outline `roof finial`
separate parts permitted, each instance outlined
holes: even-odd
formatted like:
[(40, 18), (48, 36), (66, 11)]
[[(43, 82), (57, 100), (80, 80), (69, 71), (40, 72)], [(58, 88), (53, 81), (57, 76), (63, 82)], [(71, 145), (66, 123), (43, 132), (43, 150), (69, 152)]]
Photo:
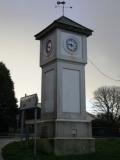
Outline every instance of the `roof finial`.
[(62, 4), (62, 14), (64, 17), (64, 10), (65, 8), (69, 8), (72, 9), (72, 7), (71, 6), (67, 6), (65, 7), (66, 2), (64, 0), (62, 1), (57, 1), (57, 5), (54, 7), (58, 8), (60, 4), (61, 6)]

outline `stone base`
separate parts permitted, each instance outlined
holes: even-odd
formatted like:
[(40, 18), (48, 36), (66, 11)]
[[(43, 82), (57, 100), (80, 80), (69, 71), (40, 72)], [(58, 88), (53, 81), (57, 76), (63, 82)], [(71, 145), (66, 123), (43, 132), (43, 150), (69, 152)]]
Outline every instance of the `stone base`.
[(95, 139), (93, 138), (67, 138), (69, 139), (65, 138), (66, 139), (60, 138), (41, 138), (39, 141), (39, 147), (38, 145), (40, 151), (46, 153), (46, 154), (61, 155), (77, 155), (82, 154), (91, 153), (95, 152)]
[(91, 122), (86, 120), (74, 120), (58, 119), (56, 120), (50, 120), (46, 121), (48, 120), (42, 121), (40, 122), (39, 129), (38, 129), (40, 132), (39, 136), (42, 138), (59, 138), (57, 137), (66, 138), (70, 138), (74, 136), (74, 138), (91, 138), (92, 136), (92, 131)]

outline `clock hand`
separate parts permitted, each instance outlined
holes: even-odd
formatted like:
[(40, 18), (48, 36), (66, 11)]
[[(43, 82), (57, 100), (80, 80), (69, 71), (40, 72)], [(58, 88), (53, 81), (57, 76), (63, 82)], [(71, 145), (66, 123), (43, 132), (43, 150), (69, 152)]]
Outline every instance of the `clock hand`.
[(68, 43), (68, 45), (72, 47), (74, 45), (72, 43)]

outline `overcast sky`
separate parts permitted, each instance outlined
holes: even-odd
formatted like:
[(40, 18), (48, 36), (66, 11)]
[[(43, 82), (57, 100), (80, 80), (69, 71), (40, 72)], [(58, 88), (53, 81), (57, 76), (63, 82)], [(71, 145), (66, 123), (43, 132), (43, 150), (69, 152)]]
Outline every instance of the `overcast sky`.
[[(39, 42), (35, 40), (34, 35), (39, 32), (46, 27), (56, 19), (62, 15), (62, 10), (59, 8), (56, 9), (55, 7), (57, 0), (0, 0), (0, 61), (4, 62), (10, 71), (12, 79), (15, 85), (15, 91), (18, 102), (22, 96), (23, 97), (25, 93), (29, 95), (30, 94), (37, 93), (39, 97), (39, 101), (41, 101), (41, 70), (39, 66)], [(94, 30), (93, 35), (88, 38), (88, 58), (102, 71), (107, 75), (115, 79), (120, 79), (120, 52), (120, 0), (66, 0), (68, 6), (71, 5), (74, 9), (65, 9), (65, 16), (93, 30)], [(88, 60), (88, 64), (86, 66), (86, 88), (87, 106), (93, 97), (93, 92), (99, 87), (109, 85), (115, 85), (119, 86), (120, 82), (114, 81), (111, 80), (99, 73), (92, 64)], [(86, 107), (89, 109), (91, 107)]]

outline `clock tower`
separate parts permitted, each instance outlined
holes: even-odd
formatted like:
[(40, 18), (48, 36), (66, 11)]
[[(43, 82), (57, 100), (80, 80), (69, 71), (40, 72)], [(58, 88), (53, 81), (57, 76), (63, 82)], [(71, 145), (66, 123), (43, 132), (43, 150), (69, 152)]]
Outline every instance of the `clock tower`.
[(42, 105), (41, 111), (40, 134), (41, 139), (40, 142), (40, 146), (41, 150), (47, 153), (58, 155), (73, 154), (79, 154), (93, 152), (95, 151), (94, 140), (92, 137), (91, 124), (87, 117), (86, 109), (85, 88), (85, 66), (87, 63), (87, 37), (92, 35), (92, 30), (85, 27), (79, 24), (64, 16), (62, 16), (51, 24), (46, 28), (35, 36), (36, 40), (40, 40), (40, 65), (42, 69), (42, 97), (41, 101)]

